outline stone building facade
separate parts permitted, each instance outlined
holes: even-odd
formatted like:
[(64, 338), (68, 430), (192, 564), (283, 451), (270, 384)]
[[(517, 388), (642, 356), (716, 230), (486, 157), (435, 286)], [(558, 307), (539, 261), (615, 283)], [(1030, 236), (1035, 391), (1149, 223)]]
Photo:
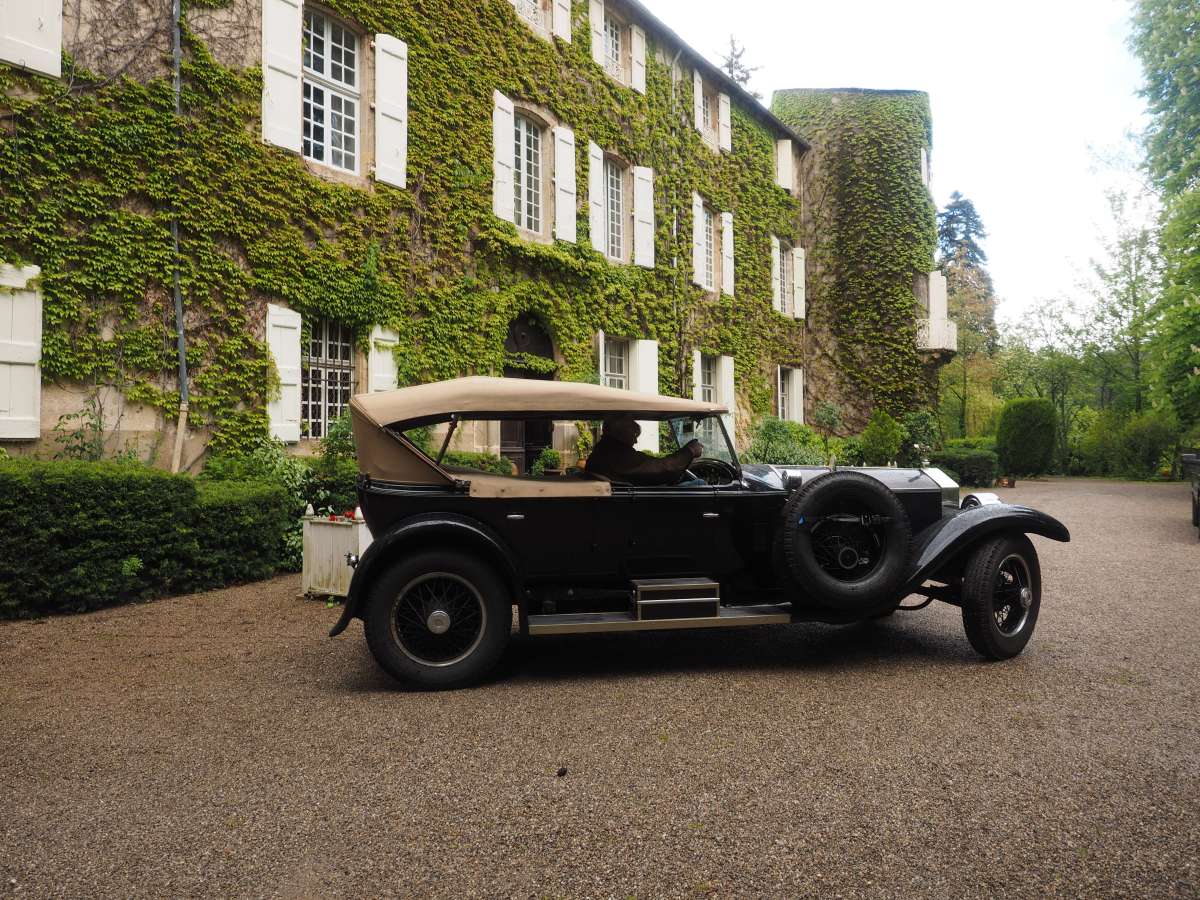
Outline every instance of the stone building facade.
[[(728, 403), (739, 443), (764, 414), (804, 421), (815, 403), (813, 383), (852, 408), (867, 411), (874, 399), (846, 378), (837, 355), (812, 353), (821, 334), (805, 324), (839, 314), (814, 287), (814, 272), (837, 267), (838, 244), (820, 241), (827, 224), (809, 213), (834, 182), (802, 124), (763, 107), (635, 0), (391, 0), (237, 0), (184, 13), (180, 115), (171, 108), (170, 4), (130, 0), (39, 0), (0, 19), (0, 77), (9, 126), (0, 133), (0, 336), (0, 444), (14, 453), (54, 450), (54, 432), (85, 408), (107, 448), (163, 463), (174, 436), (180, 395), (171, 291), (178, 275), (192, 408), (183, 463), (195, 469), (208, 446), (237, 448), (265, 432), (302, 450), (324, 434), (354, 393), (471, 373), (593, 381), (633, 390), (700, 397)], [(915, 340), (950, 345), (947, 335), (930, 331), (939, 292), (920, 279), (933, 265), (871, 276), (908, 285), (907, 344), (879, 345), (879, 353), (916, 357)], [(502, 452), (523, 467), (547, 443), (570, 449), (571, 434), (543, 434), (517, 424), (465, 433), (471, 449)], [(927, 200), (897, 211), (933, 228)], [(928, 152), (928, 136), (908, 175), (919, 184)]]

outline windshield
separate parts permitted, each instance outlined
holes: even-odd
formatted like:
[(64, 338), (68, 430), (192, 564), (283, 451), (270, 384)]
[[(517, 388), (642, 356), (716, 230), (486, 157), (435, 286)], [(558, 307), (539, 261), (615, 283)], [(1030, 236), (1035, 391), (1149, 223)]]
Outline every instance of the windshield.
[(682, 447), (695, 438), (703, 444), (702, 458), (717, 459), (736, 467), (738, 463), (737, 457), (729, 443), (719, 415), (700, 415), (671, 418), (667, 421), (668, 431), (674, 440), (675, 446), (667, 449), (674, 450)]

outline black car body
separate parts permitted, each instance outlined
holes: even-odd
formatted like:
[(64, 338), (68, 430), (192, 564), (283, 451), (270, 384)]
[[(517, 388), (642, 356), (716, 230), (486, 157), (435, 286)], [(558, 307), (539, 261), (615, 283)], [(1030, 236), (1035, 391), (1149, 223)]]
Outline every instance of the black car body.
[[(475, 378), (356, 398), (352, 407), (360, 460), (359, 497), (374, 542), (356, 565), (349, 596), (335, 635), (358, 616), (378, 661), (396, 676), (432, 687), (450, 687), (476, 680), (493, 663), (510, 631), (503, 611), (517, 607), (520, 631), (533, 636), (577, 632), (737, 626), (804, 621), (847, 622), (891, 613), (913, 593), (963, 605), (968, 635), (984, 655), (1001, 658), (1021, 651), (1030, 636), (1040, 602), (1040, 575), (1028, 532), (1068, 541), (1066, 527), (1043, 513), (975, 494), (960, 506), (958, 486), (937, 469), (853, 469), (739, 464), (716, 405), (586, 385)], [(710, 450), (691, 469), (704, 484), (637, 486), (579, 474), (545, 478), (509, 477), (445, 468), (403, 436), (406, 428), (449, 421), (451, 434), (460, 423), (509, 417), (595, 420), (618, 412), (667, 423), (662, 434), (682, 446), (689, 437), (702, 433)]]

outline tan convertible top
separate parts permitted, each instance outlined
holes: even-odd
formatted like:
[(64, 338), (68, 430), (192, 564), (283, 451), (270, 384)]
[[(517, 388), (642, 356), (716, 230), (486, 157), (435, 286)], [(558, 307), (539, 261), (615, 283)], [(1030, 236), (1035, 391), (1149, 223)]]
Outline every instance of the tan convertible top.
[(464, 419), (512, 419), (541, 417), (595, 419), (618, 413), (630, 413), (641, 419), (664, 419), (672, 416), (718, 414), (727, 411), (723, 405), (672, 397), (638, 393), (590, 384), (541, 380), (474, 376), (355, 396), (350, 405), (360, 471), (375, 478), (426, 484), (449, 484), (454, 478), (396, 432), (420, 425), (446, 421), (453, 417)]

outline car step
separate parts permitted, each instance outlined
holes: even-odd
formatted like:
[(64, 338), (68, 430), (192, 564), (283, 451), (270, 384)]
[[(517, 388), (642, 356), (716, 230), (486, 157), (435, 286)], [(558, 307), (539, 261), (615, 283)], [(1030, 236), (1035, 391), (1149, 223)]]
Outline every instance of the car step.
[(717, 616), (720, 608), (720, 592), (719, 583), (705, 578), (655, 578), (655, 579), (633, 579), (633, 616), (640, 620), (687, 619)]
[(578, 633), (731, 627), (766, 624), (784, 624), (792, 621), (791, 604), (769, 604), (763, 605), (736, 607), (718, 607), (716, 614), (684, 618), (637, 619), (632, 612), (615, 612), (529, 615), (528, 620), (528, 633), (535, 636)]

